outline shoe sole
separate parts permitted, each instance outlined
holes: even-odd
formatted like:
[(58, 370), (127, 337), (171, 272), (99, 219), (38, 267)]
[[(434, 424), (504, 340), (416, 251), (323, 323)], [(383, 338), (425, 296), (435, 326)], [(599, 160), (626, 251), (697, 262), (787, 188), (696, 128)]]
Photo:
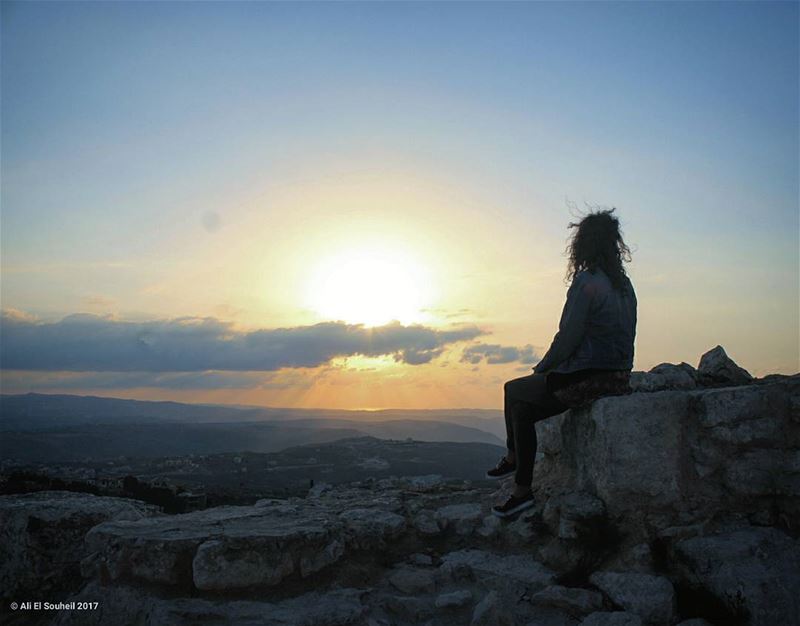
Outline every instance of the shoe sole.
[(486, 479), (495, 479), (495, 480), (503, 478), (514, 475), (516, 470), (513, 470), (501, 475), (493, 475), (485, 474)]
[(514, 475), (514, 472), (510, 472), (507, 474), (502, 474), (499, 476), (492, 476), (488, 474), (486, 474), (486, 478), (490, 480), (499, 480), (502, 478), (507, 478)]
[(499, 511), (493, 508), (492, 513), (496, 516), (503, 518), (506, 518), (512, 516), (521, 511), (531, 507), (536, 503), (532, 498), (521, 503), (515, 507), (504, 512)]

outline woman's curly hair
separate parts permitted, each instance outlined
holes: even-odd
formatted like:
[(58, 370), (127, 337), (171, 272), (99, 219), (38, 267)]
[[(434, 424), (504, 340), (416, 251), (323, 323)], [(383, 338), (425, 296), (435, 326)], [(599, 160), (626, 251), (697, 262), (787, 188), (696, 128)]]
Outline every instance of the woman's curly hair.
[(579, 271), (588, 270), (593, 273), (598, 266), (602, 269), (617, 290), (626, 287), (626, 273), (622, 263), (631, 261), (631, 251), (623, 240), (618, 218), (613, 215), (615, 208), (602, 210), (593, 211), (584, 216), (578, 223), (570, 223), (568, 227), (576, 229), (572, 234), (566, 249), (569, 259), (566, 280), (570, 282)]

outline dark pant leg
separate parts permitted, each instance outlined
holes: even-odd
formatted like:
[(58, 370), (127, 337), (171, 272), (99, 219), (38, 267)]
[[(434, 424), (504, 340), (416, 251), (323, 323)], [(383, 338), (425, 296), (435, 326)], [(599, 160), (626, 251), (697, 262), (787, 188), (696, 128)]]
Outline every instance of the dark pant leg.
[(547, 392), (546, 374), (532, 374), (505, 382), (504, 391), (504, 404), (507, 433), (507, 444), (510, 450), (515, 450), (516, 467), (515, 484), (522, 486), (530, 486), (532, 482), (533, 468), (537, 446), (535, 422), (566, 411), (568, 408)]
[(529, 486), (532, 482), (533, 468), (538, 445), (538, 441), (535, 427), (536, 415), (532, 404), (520, 401), (512, 405), (512, 417), (514, 424), (514, 430), (515, 440), (517, 444), (515, 482), (519, 486)]
[(511, 400), (507, 391), (507, 387), (508, 383), (506, 383), (504, 398), (504, 415), (507, 435), (506, 444), (508, 450), (516, 452), (515, 439), (515, 427), (514, 408), (515, 402)]
[[(504, 415), (507, 435), (506, 444), (508, 450), (516, 452), (515, 418), (515, 407), (523, 403), (529, 403), (536, 400), (540, 394), (537, 390), (538, 385), (534, 384), (526, 384), (526, 379), (532, 378), (532, 375), (527, 376), (508, 381), (504, 384)], [(522, 410), (530, 410), (530, 407), (521, 407)], [(545, 375), (536, 375), (545, 378)]]

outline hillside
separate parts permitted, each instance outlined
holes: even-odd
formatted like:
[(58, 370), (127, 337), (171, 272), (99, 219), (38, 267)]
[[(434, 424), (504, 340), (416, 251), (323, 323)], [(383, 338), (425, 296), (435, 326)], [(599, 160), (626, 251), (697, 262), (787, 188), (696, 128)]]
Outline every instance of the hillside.
[(474, 428), (503, 436), (502, 411), (478, 409), (435, 409), (417, 410), (409, 409), (361, 410), (315, 409), (188, 403), (165, 401), (145, 401), (105, 397), (56, 394), (27, 393), (23, 394), (0, 394), (0, 430), (25, 431), (93, 424), (144, 424), (148, 423), (269, 422), (334, 420), (348, 425), (402, 420), (444, 422)]
[(328, 418), (300, 418), (291, 420), (231, 422), (176, 422), (156, 420), (134, 423), (124, 420), (120, 423), (81, 423), (45, 426), (39, 421), (36, 429), (6, 427), (0, 431), (0, 456), (25, 463), (37, 462), (44, 463), (112, 459), (120, 456), (151, 459), (167, 456), (237, 452), (269, 453), (279, 451), (291, 446), (328, 442), (346, 438), (369, 436), (385, 439), (412, 439), (426, 441), (474, 442), (501, 445), (503, 441), (497, 436), (475, 428), (431, 420), (389, 420), (374, 422)]

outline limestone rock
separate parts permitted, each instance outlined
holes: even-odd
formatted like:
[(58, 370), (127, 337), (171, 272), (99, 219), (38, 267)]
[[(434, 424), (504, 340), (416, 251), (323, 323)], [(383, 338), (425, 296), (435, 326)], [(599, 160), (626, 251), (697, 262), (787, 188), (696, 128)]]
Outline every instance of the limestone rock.
[(192, 563), (193, 581), (198, 590), (223, 591), (276, 585), (295, 572), (305, 577), (337, 561), (346, 552), (343, 541), (320, 529), (321, 534), (313, 537), (309, 533), (290, 539), (286, 533), (275, 532), (271, 535), (235, 537), (224, 535), (219, 539), (204, 542), (197, 549)]
[(590, 582), (599, 588), (617, 605), (627, 611), (640, 616), (645, 623), (660, 624), (666, 624), (671, 623), (674, 611), (675, 599), (674, 589), (671, 582), (663, 577), (638, 573), (595, 572), (590, 578)]
[(697, 385), (698, 372), (690, 365), (683, 362), (678, 365), (663, 363), (656, 366), (647, 372), (631, 372), (631, 387), (634, 392), (649, 392), (673, 389), (694, 389)]
[(109, 522), (96, 526), (86, 536), (86, 545), (98, 555), (98, 566), (103, 576), (111, 580), (136, 580), (153, 584), (188, 588), (194, 585), (201, 589), (219, 591), (263, 585), (275, 585), (294, 572), (306, 575), (336, 561), (343, 553), (343, 528), (336, 518), (326, 514), (306, 515), (299, 519), (280, 514), (267, 507), (222, 507), (181, 515), (128, 522)]
[(603, 599), (601, 594), (591, 590), (553, 585), (538, 592), (531, 597), (531, 603), (536, 605), (547, 606), (563, 609), (574, 617), (584, 616), (602, 609)]
[[(696, 435), (688, 438), (692, 461), (699, 472), (702, 467), (706, 496), (719, 505), (730, 506), (725, 500), (726, 493), (736, 498), (731, 504), (741, 506), (754, 497), (769, 495), (787, 497), (790, 505), (800, 497), (800, 429), (792, 425), (791, 414), (793, 400), (800, 398), (800, 379), (794, 377), (782, 383), (708, 390), (695, 399), (693, 412), (700, 430)], [(719, 484), (719, 490), (709, 492), (708, 487)]]
[(435, 582), (433, 574), (427, 570), (413, 569), (404, 567), (399, 569), (390, 575), (388, 579), (391, 585), (403, 593), (412, 594), (416, 594), (428, 592), (433, 592), (435, 588)]
[(513, 616), (502, 606), (496, 591), (491, 591), (476, 605), (470, 622), (471, 626), (514, 626)]
[(649, 544), (643, 542), (638, 544), (621, 547), (617, 550), (615, 555), (608, 563), (606, 569), (613, 571), (626, 571), (646, 573), (652, 573), (654, 565), (653, 553)]
[(704, 384), (717, 384), (738, 385), (747, 384), (753, 380), (752, 376), (747, 371), (736, 364), (726, 353), (723, 347), (719, 345), (702, 355), (699, 363), (698, 370), (699, 375)]
[(443, 574), (456, 580), (466, 577), (478, 577), (482, 580), (493, 579), (501, 581), (524, 583), (531, 589), (542, 588), (554, 583), (555, 574), (529, 555), (515, 554), (505, 556), (481, 550), (468, 549), (447, 553), (442, 558), (442, 564), (440, 568)]
[(380, 602), (387, 611), (402, 618), (412, 621), (412, 623), (418, 623), (422, 620), (432, 615), (435, 611), (433, 605), (426, 598), (392, 595), (388, 595), (380, 598)]
[[(589, 408), (569, 411), (544, 423), (542, 439), (557, 437), (557, 442), (549, 445), (557, 450), (536, 467), (534, 484), (558, 483), (558, 489), (591, 493), (604, 502), (610, 513), (627, 512), (632, 507), (639, 508), (645, 501), (650, 508), (673, 504), (681, 498), (680, 484), (681, 420), (689, 411), (688, 392), (663, 391), (650, 394), (636, 394), (596, 400)], [(551, 465), (561, 466), (551, 472)]]
[(642, 626), (642, 621), (640, 617), (633, 613), (616, 611), (618, 612), (594, 612), (581, 622), (579, 626)]
[(198, 589), (217, 591), (267, 585), (275, 586), (295, 571), (295, 560), (292, 553), (266, 549), (249, 538), (244, 542), (213, 540), (204, 542), (198, 547), (192, 564), (193, 572), (193, 580)]
[(387, 540), (395, 539), (405, 530), (406, 522), (404, 516), (377, 508), (358, 508), (345, 511), (339, 517), (350, 531), (350, 537), (354, 544), (361, 548), (368, 548), (381, 545)]
[[(566, 612), (555, 608), (539, 606), (535, 608), (534, 620), (524, 622), (526, 626), (577, 626), (578, 622), (575, 618), (571, 616)], [(515, 623), (523, 623), (520, 620)]]
[(444, 530), (451, 528), (455, 529), (456, 533), (460, 535), (468, 535), (474, 531), (482, 521), (482, 512), (481, 505), (476, 503), (470, 503), (466, 504), (457, 504), (445, 506), (437, 510), (435, 514), (435, 518), (440, 527)]
[(422, 509), (416, 514), (412, 522), (413, 526), (420, 535), (427, 536), (435, 536), (440, 534), (442, 530), (436, 519), (435, 511), (426, 509)]
[(592, 525), (606, 516), (605, 504), (598, 498), (588, 493), (582, 492), (573, 492), (559, 497), (549, 499), (543, 510), (543, 520), (555, 535), (562, 539), (576, 539), (581, 534), (583, 525), (587, 524)]
[(429, 492), (434, 491), (440, 487), (446, 482), (443, 476), (439, 474), (430, 474), (426, 475), (409, 477), (405, 478), (406, 483), (409, 488), (414, 491), (425, 492)]
[(471, 591), (467, 590), (457, 590), (452, 592), (440, 594), (435, 601), (435, 606), (438, 608), (456, 608), (464, 606), (472, 601), (473, 595)]
[(158, 508), (135, 500), (63, 491), (44, 491), (26, 494), (0, 496), (0, 590), (3, 599), (19, 598), (21, 594), (28, 595), (35, 591), (37, 597), (56, 589), (73, 589), (80, 580), (80, 564), (89, 554), (84, 545), (84, 536), (93, 526), (109, 520), (135, 520), (160, 515)]
[(480, 526), (477, 530), (478, 535), (487, 539), (490, 539), (498, 536), (502, 523), (498, 516), (491, 514), (484, 517)]
[(711, 593), (723, 603), (733, 615), (750, 614), (749, 624), (756, 626), (793, 623), (800, 613), (800, 597), (797, 592), (800, 587), (800, 542), (774, 528), (743, 528), (730, 532), (687, 539), (677, 543), (674, 550), (679, 572), (689, 584)]
[(536, 519), (529, 509), (517, 515), (517, 518), (510, 522), (506, 521), (503, 528), (504, 532), (510, 541), (522, 545), (528, 545), (535, 543), (540, 529), (536, 523)]
[(276, 585), (291, 575), (306, 577), (337, 562), (349, 551), (376, 549), (397, 538), (406, 528), (405, 518), (393, 512), (376, 508), (348, 508), (340, 512), (314, 504), (290, 516), (279, 506), (221, 507), (180, 515), (126, 522), (106, 522), (95, 527), (86, 534), (86, 545), (96, 556), (94, 565), (103, 578), (112, 581), (139, 581), (152, 584), (217, 592)]
[[(540, 493), (587, 492), (604, 502), (609, 519), (618, 521), (624, 531), (641, 532), (647, 527), (683, 526), (726, 511), (747, 515), (776, 507), (788, 518), (800, 515), (800, 431), (792, 417), (800, 395), (800, 375), (775, 382), (743, 386), (634, 394), (596, 400), (590, 407), (575, 409), (536, 424), (544, 455), (535, 467), (534, 482)], [(567, 524), (560, 534), (571, 534)]]
[(427, 554), (419, 553), (415, 553), (410, 555), (408, 559), (410, 563), (416, 565), (429, 566), (433, 564), (433, 560), (431, 556)]
[(191, 587), (191, 562), (197, 549), (210, 535), (210, 529), (199, 527), (183, 527), (171, 517), (154, 519), (152, 523), (130, 522), (108, 522), (92, 528), (85, 536), (86, 547), (96, 555), (91, 564), (102, 581), (134, 580), (160, 585)]

